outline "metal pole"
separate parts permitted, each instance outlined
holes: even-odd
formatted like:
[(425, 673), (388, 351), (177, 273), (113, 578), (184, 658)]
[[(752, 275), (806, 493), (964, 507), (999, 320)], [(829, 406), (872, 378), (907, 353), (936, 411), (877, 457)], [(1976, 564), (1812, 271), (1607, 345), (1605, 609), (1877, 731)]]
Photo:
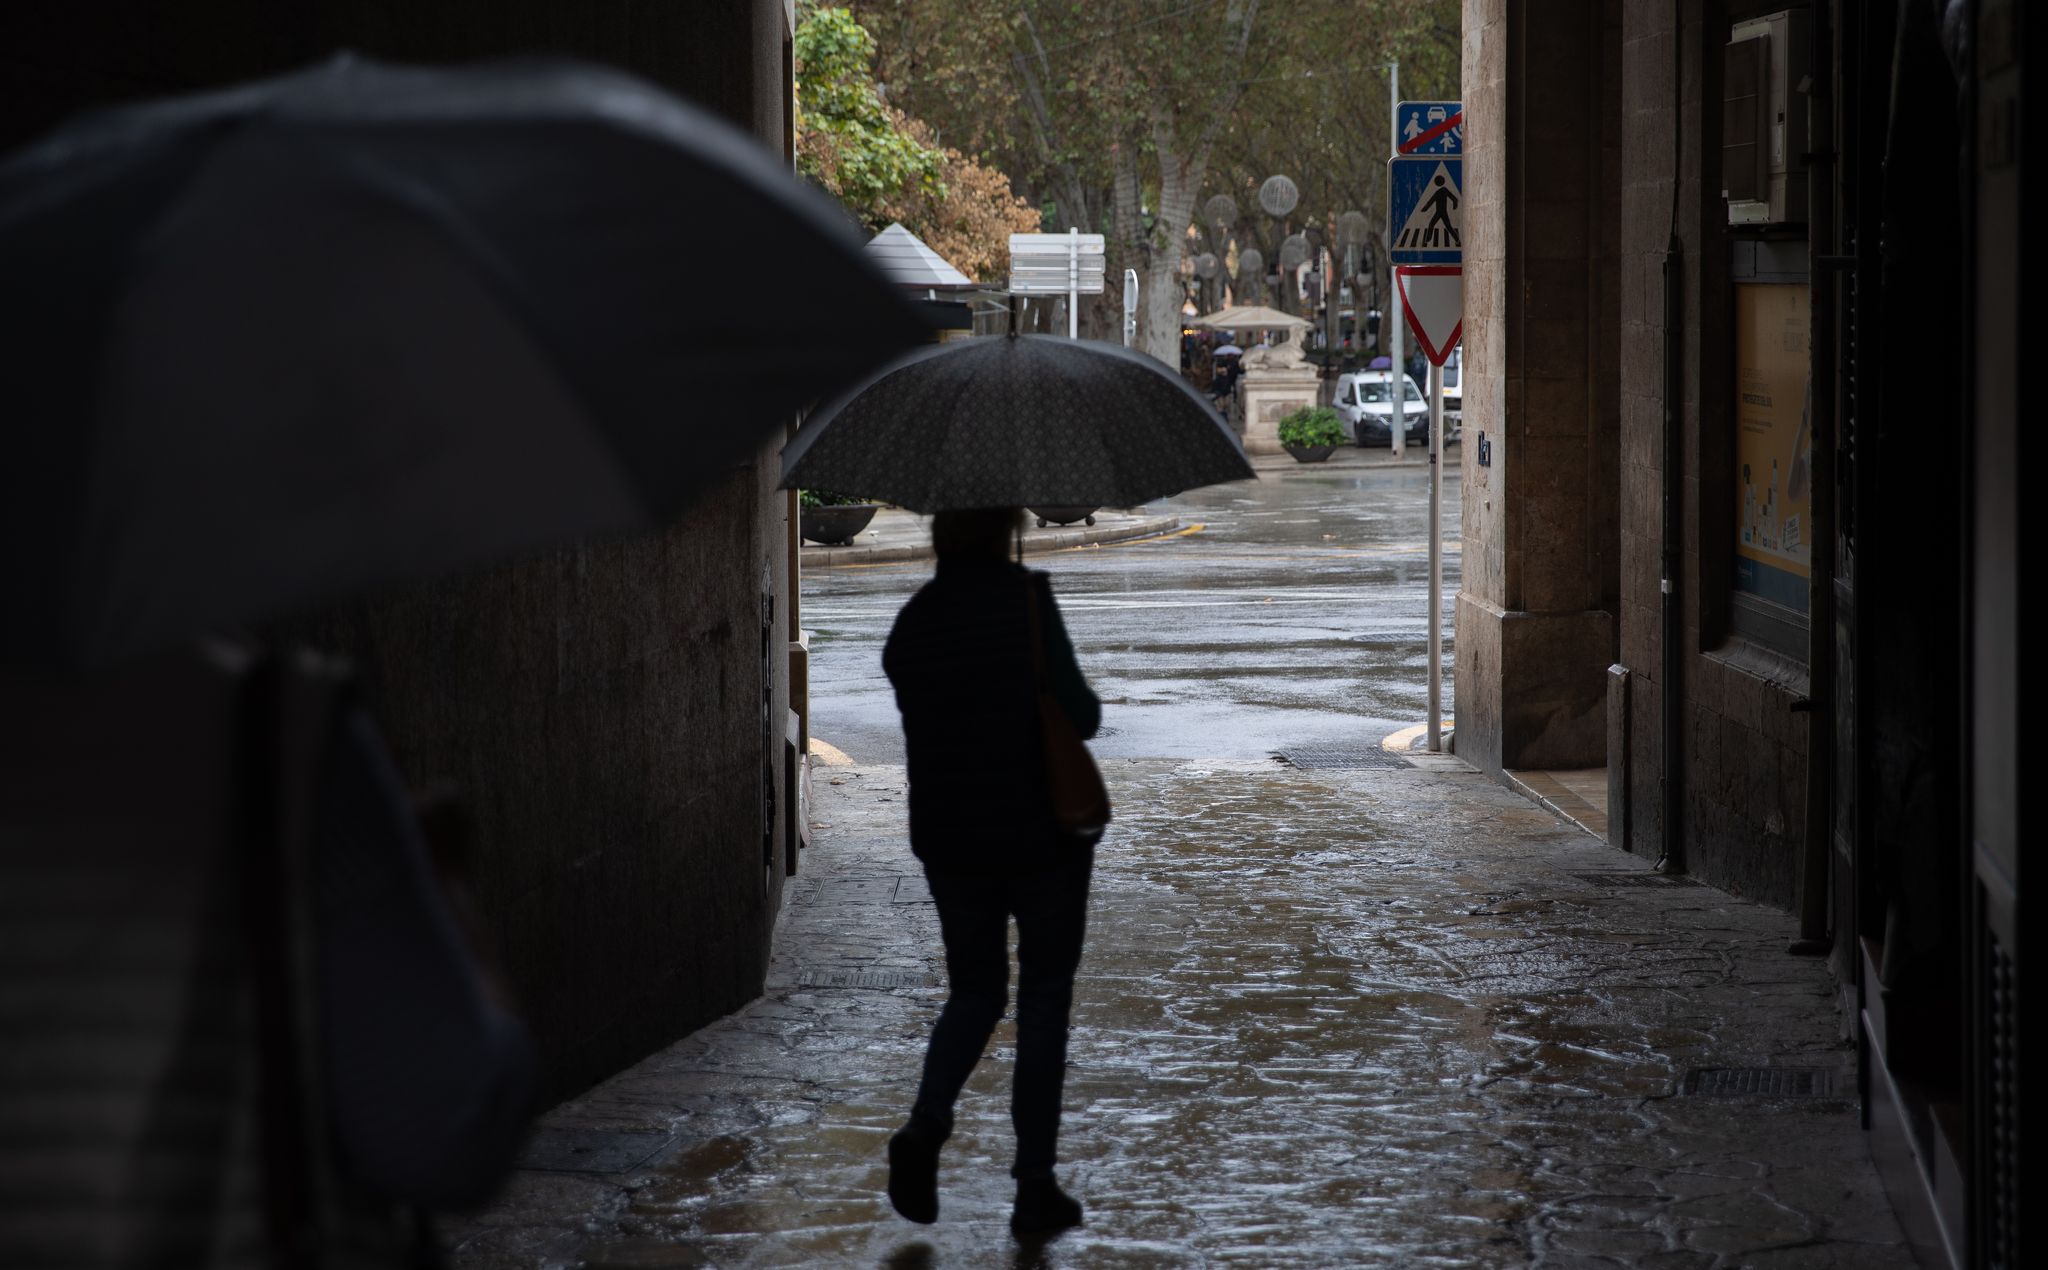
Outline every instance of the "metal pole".
[(1428, 681), (1427, 750), (1432, 753), (1441, 752), (1442, 652), (1442, 466), (1444, 377), (1441, 365), (1432, 365), (1430, 369), (1429, 476), (1429, 516)]
[(1069, 339), (1078, 338), (1078, 227), (1069, 227), (1069, 304), (1068, 313)]
[[(1394, 265), (1389, 262), (1391, 301), (1386, 307), (1383, 325), (1389, 334), (1390, 380), (1390, 443), (1392, 456), (1398, 460), (1405, 456), (1405, 406), (1401, 307), (1398, 282), (1394, 275)], [(1390, 103), (1389, 128), (1390, 160), (1398, 151), (1398, 61), (1390, 64)], [(1391, 168), (1388, 183), (1388, 231), (1391, 240), (1395, 232)]]

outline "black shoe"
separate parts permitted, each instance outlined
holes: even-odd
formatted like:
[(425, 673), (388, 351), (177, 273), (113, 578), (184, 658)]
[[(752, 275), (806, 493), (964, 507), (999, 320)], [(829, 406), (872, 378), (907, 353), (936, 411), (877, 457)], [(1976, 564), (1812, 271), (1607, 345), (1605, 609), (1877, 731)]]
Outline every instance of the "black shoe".
[(936, 1178), (938, 1154), (946, 1138), (919, 1131), (914, 1124), (898, 1131), (889, 1141), (889, 1171), (888, 1194), (894, 1209), (907, 1220), (922, 1224), (930, 1224), (936, 1220), (938, 1213)]
[(1083, 1207), (1080, 1202), (1063, 1192), (1051, 1176), (1020, 1179), (1010, 1224), (1013, 1232), (1020, 1234), (1053, 1232), (1081, 1225), (1083, 1221)]

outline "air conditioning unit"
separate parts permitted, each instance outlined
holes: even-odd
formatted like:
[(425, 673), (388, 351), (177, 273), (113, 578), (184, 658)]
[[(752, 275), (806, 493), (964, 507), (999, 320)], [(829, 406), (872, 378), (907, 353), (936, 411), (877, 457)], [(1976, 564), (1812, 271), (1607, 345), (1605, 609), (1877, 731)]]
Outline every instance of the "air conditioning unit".
[(1768, 225), (1804, 222), (1807, 209), (1805, 158), (1808, 148), (1808, 14), (1803, 10), (1788, 10), (1734, 24), (1724, 52), (1723, 97), (1722, 186), (1730, 225)]

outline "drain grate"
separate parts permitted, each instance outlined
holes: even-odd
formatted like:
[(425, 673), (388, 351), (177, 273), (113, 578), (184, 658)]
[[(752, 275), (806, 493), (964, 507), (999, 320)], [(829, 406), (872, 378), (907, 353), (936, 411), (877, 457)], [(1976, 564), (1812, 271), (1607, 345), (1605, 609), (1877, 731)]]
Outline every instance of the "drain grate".
[(799, 977), (798, 986), (812, 988), (842, 988), (883, 990), (935, 988), (940, 985), (936, 977), (916, 972), (898, 971), (819, 971), (804, 971)]
[(1681, 1092), (1689, 1096), (1724, 1098), (1826, 1099), (1835, 1096), (1835, 1073), (1831, 1069), (1808, 1067), (1752, 1067), (1748, 1068), (1706, 1068), (1689, 1070), (1682, 1081)]
[(1411, 767), (1399, 754), (1384, 750), (1377, 743), (1355, 744), (1306, 744), (1291, 746), (1273, 753), (1275, 759), (1301, 769), (1380, 769), (1401, 770)]
[(1696, 879), (1683, 874), (1673, 875), (1645, 872), (1602, 871), (1576, 873), (1572, 875), (1580, 880), (1597, 885), (1628, 887), (1649, 887), (1702, 886)]

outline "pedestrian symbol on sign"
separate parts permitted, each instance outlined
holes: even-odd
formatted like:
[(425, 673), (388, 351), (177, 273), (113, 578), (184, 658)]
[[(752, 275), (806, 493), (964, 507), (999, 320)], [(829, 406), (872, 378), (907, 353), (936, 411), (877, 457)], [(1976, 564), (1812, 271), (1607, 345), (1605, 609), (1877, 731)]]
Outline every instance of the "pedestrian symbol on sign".
[(1428, 180), (1422, 195), (1397, 234), (1392, 247), (1395, 251), (1462, 251), (1459, 190), (1446, 164), (1438, 163)]

